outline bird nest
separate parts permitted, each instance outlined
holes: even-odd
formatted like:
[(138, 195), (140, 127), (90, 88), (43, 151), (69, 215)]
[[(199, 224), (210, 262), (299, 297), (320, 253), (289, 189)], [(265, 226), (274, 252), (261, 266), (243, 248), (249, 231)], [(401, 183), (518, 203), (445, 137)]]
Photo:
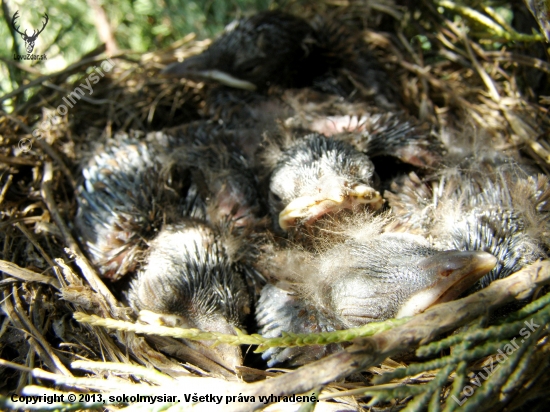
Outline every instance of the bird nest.
[[(1, 163), (0, 189), (2, 256), (2, 320), (0, 329), (2, 392), (0, 403), (5, 408), (77, 409), (81, 408), (210, 409), (219, 398), (225, 411), (242, 411), (302, 403), (310, 410), (420, 409), (512, 410), (540, 396), (548, 386), (550, 297), (546, 286), (550, 281), (550, 263), (542, 261), (461, 300), (443, 304), (414, 317), (372, 324), (356, 329), (323, 334), (289, 335), (271, 339), (239, 332), (237, 336), (135, 324), (130, 310), (119, 302), (114, 284), (106, 285), (87, 260), (71, 229), (76, 207), (74, 195), (81, 159), (120, 130), (139, 135), (192, 121), (203, 117), (205, 85), (187, 80), (174, 82), (158, 75), (166, 64), (200, 52), (210, 43), (188, 36), (166, 50), (139, 55), (128, 51), (108, 57), (99, 49), (59, 73), (41, 76), (4, 97), (14, 99), (16, 111), (0, 115)], [(548, 174), (550, 159), (548, 104), (550, 64), (546, 60), (545, 43), (522, 24), (533, 24), (526, 9), (514, 9), (516, 26), (512, 28), (490, 8), (476, 10), (443, 2), (426, 2), (407, 10), (386, 2), (351, 6), (327, 2), (312, 9), (292, 5), (304, 14), (333, 13), (361, 28), (364, 40), (398, 82), (402, 99), (410, 114), (443, 128), (468, 130), (488, 136), (499, 148), (517, 148)], [(245, 365), (234, 371), (201, 362), (201, 358), (172, 338), (199, 339), (241, 345), (246, 353), (271, 347), (352, 342), (346, 350), (292, 370), (264, 369), (256, 356), (245, 356)], [(70, 106), (66, 97), (95, 72), (100, 78), (89, 93)], [(528, 304), (521, 309), (497, 320), (488, 316), (493, 310), (516, 299)], [(32, 395), (65, 395), (25, 405), (13, 393)], [(23, 104), (17, 104), (29, 90), (34, 94)], [(157, 396), (154, 404), (146, 396)]]

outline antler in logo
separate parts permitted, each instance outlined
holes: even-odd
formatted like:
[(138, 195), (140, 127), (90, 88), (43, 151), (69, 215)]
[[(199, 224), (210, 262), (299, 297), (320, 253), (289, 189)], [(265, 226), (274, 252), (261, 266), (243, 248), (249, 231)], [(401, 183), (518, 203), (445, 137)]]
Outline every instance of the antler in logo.
[(19, 26), (16, 26), (16, 21), (19, 16), (18, 15), (19, 11), (16, 11), (12, 18), (12, 25), (15, 31), (21, 35), (26, 44), (26, 49), (29, 54), (33, 51), (36, 40), (38, 36), (44, 29), (49, 21), (49, 17), (46, 13), (44, 14), (45, 20), (43, 23), (43, 27), (38, 31), (34, 30), (32, 35), (30, 36), (27, 35), (27, 30), (23, 33), (19, 31)]

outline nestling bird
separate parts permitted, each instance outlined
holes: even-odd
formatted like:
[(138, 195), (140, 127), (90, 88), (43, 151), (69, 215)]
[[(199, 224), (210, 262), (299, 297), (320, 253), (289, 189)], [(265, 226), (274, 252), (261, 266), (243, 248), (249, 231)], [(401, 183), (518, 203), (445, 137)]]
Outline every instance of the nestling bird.
[(146, 248), (146, 241), (154, 237), (165, 220), (179, 219), (184, 214), (186, 194), (191, 183), (182, 176), (176, 180), (165, 179), (161, 173), (164, 153), (155, 146), (144, 143), (125, 135), (118, 140), (101, 148), (102, 150), (92, 157), (82, 171), (82, 182), (77, 190), (78, 209), (75, 224), (78, 234), (102, 276), (115, 280), (136, 269), (141, 251)]
[[(311, 253), (288, 250), (281, 253), (271, 264), (273, 275), (280, 282), (265, 286), (257, 306), (256, 316), (262, 336), (277, 337), (283, 332), (306, 333), (345, 329), (391, 318), (409, 316), (422, 312), (434, 304), (454, 299), (495, 266), (496, 258), (488, 253), (436, 249), (420, 236), (403, 233), (381, 233), (388, 221), (363, 215), (354, 217), (347, 227), (338, 221), (331, 232), (328, 247)], [(263, 354), (269, 366), (286, 361), (296, 365), (339, 349), (333, 345), (328, 347), (272, 349)], [(345, 239), (335, 245), (333, 233), (337, 233)]]
[[(246, 239), (248, 226), (256, 222), (257, 200), (255, 193), (255, 182), (248, 171), (238, 166), (240, 157), (235, 153), (219, 146), (213, 146), (199, 136), (195, 144), (177, 149), (169, 147), (170, 138), (156, 137), (155, 141), (148, 143), (123, 135), (118, 142), (105, 146), (103, 152), (93, 157), (83, 171), (83, 181), (77, 192), (78, 211), (75, 223), (81, 239), (103, 276), (116, 280), (128, 273), (137, 273), (128, 295), (129, 304), (137, 311), (142, 311), (141, 319), (160, 323), (234, 334), (234, 327), (241, 327), (246, 314), (250, 312), (249, 282), (253, 283), (262, 279), (247, 261), (253, 254), (253, 248)], [(211, 350), (211, 358), (230, 369), (243, 363), (240, 348), (221, 345)]]
[[(250, 302), (247, 289), (243, 279), (246, 275), (244, 265), (238, 263), (222, 243), (228, 234), (224, 234), (196, 219), (186, 219), (177, 224), (166, 225), (150, 243), (148, 251), (144, 257), (145, 262), (132, 282), (128, 295), (128, 300), (136, 312), (140, 311), (140, 318), (148, 323), (234, 334), (236, 327), (241, 329), (245, 317), (250, 311)], [(213, 352), (214, 360), (230, 369), (242, 364), (242, 355), (239, 347), (226, 345), (218, 345)]]
[[(437, 167), (444, 154), (444, 147), (428, 125), (424, 124), (402, 112), (383, 111), (379, 113), (364, 105), (345, 102), (334, 102), (328, 106), (316, 107), (314, 105), (297, 103), (293, 104), (295, 115), (284, 120), (287, 127), (310, 130), (338, 140), (344, 141), (371, 158), (383, 156), (398, 159), (402, 162), (423, 169)], [(331, 101), (327, 98), (326, 105)]]
[[(267, 11), (235, 22), (203, 53), (167, 67), (164, 72), (176, 76), (206, 78), (230, 87), (215, 87), (206, 99), (206, 113), (209, 118), (223, 124), (224, 128), (238, 134), (255, 135), (255, 139), (250, 146), (256, 149), (264, 132), (276, 132), (282, 122), (292, 134), (314, 131), (346, 141), (371, 157), (390, 155), (415, 166), (429, 167), (437, 163), (440, 153), (439, 142), (421, 125), (397, 109), (398, 101), (387, 75), (367, 49), (357, 30), (350, 30), (336, 19), (315, 19), (311, 24), (301, 18), (278, 11)], [(242, 149), (253, 154), (254, 149)], [(253, 133), (242, 133), (246, 128)]]
[(201, 133), (187, 139), (195, 142), (181, 146), (181, 139), (162, 133), (151, 134), (148, 144), (123, 134), (115, 143), (104, 146), (101, 152), (91, 158), (82, 171), (83, 180), (77, 192), (78, 210), (75, 223), (82, 240), (103, 276), (115, 280), (135, 269), (140, 250), (146, 248), (146, 241), (153, 238), (165, 223), (177, 222), (184, 216), (194, 215), (215, 225), (228, 219), (239, 228), (255, 220), (259, 209), (255, 178), (249, 170), (246, 161), (236, 148), (225, 146), (221, 137), (214, 143)]
[(508, 276), (536, 260), (547, 256), (548, 244), (547, 240), (550, 228), (550, 185), (547, 176), (528, 172), (528, 167), (519, 164), (514, 159), (488, 150), (489, 154), (467, 157), (435, 174), (422, 179), (413, 173), (394, 182), (391, 191), (384, 194), (396, 219), (391, 229), (417, 233), (432, 239), (437, 246), (467, 251), (483, 250), (499, 258), (495, 269), (482, 279), (479, 286), (484, 287), (494, 280)]
[(214, 80), (232, 87), (253, 90), (260, 88), (264, 90), (271, 84), (282, 84), (290, 87), (294, 84), (304, 84), (309, 81), (305, 77), (306, 67), (302, 68), (307, 62), (316, 46), (313, 28), (302, 19), (277, 11), (258, 13), (250, 18), (232, 22), (218, 39), (214, 41), (206, 51), (196, 56), (188, 58), (182, 63), (176, 63), (169, 66), (163, 71), (167, 74), (173, 74), (183, 76), (190, 75)]
[(199, 55), (188, 58), (181, 63), (174, 63), (164, 70), (165, 74), (187, 77), (196, 77), (213, 80), (231, 87), (264, 92), (272, 85), (288, 88), (312, 87), (318, 90), (349, 98), (355, 92), (364, 97), (369, 97), (380, 102), (384, 105), (391, 105), (394, 94), (387, 77), (358, 35), (352, 36), (343, 24), (329, 20), (318, 19), (311, 25), (304, 19), (276, 10), (262, 12), (230, 24), (222, 35), (210, 45), (208, 49)]
[(167, 75), (208, 80), (204, 112), (206, 117), (218, 121), (231, 128), (260, 128), (260, 132), (276, 128), (278, 122), (294, 115), (296, 109), (292, 104), (295, 94), (306, 94), (308, 102), (330, 98), (367, 103), (383, 110), (394, 109), (398, 106), (396, 95), (387, 75), (365, 45), (359, 30), (351, 30), (346, 27), (347, 23), (339, 23), (337, 17), (324, 19), (318, 17), (309, 23), (304, 19), (279, 11), (266, 11), (232, 23), (220, 37), (203, 53), (166, 67), (163, 73)]
[[(230, 219), (235, 227), (247, 228), (251, 230), (256, 229), (264, 223), (260, 217), (261, 209), (257, 187), (257, 179), (251, 168), (249, 160), (243, 150), (242, 142), (237, 141), (231, 133), (222, 128), (215, 130), (209, 127), (208, 122), (195, 122), (193, 127), (185, 127), (185, 133), (192, 136), (193, 142), (178, 146), (172, 149), (169, 162), (177, 168), (186, 165), (192, 172), (198, 189), (202, 199), (209, 199), (210, 209), (210, 217), (203, 218), (224, 221), (226, 217)], [(177, 141), (181, 134), (180, 130), (172, 137)], [(180, 128), (175, 128), (167, 132), (172, 133)], [(211, 214), (215, 208), (216, 218)]]
[(273, 157), (276, 161), (270, 174), (269, 193), (269, 205), (273, 220), (278, 222), (281, 229), (285, 230), (298, 225), (311, 225), (323, 215), (345, 209), (353, 209), (365, 205), (376, 211), (382, 206), (383, 201), (378, 191), (374, 188), (376, 181), (373, 164), (367, 156), (345, 143), (317, 134), (311, 134), (293, 141), (281, 154), (278, 147), (272, 149), (274, 153), (265, 154), (266, 158)]

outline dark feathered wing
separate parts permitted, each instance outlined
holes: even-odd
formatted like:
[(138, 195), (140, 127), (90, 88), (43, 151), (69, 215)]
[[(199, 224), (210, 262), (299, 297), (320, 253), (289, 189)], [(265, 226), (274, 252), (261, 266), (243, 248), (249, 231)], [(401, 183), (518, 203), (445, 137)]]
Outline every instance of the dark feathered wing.
[(182, 214), (185, 208), (184, 203), (189, 182), (181, 175), (174, 181), (161, 176), (162, 154), (146, 144), (125, 136), (118, 143), (104, 147), (104, 152), (94, 156), (83, 169), (83, 181), (77, 190), (78, 211), (75, 222), (76, 227), (94, 262), (104, 276), (116, 280), (125, 274), (134, 270), (148, 241), (154, 237), (166, 219)]
[(480, 285), (485, 286), (495, 279), (505, 277), (537, 259), (545, 257), (547, 252), (547, 237), (550, 221), (548, 201), (550, 193), (548, 178), (542, 175), (529, 176), (523, 168), (510, 159), (506, 161), (473, 163), (466, 161), (457, 167), (450, 168), (435, 176), (421, 179), (414, 173), (393, 183), (392, 189), (395, 193), (386, 192), (385, 196), (397, 218), (391, 230), (414, 231), (430, 238), (441, 247), (462, 250), (480, 250), (489, 252), (498, 258), (497, 266), (490, 274), (483, 278)]

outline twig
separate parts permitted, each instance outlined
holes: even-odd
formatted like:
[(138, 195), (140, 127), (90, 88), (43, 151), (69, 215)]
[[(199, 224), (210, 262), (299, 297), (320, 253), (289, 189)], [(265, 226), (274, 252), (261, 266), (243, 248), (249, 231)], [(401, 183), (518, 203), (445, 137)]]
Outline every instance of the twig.
[(550, 65), (549, 63), (535, 57), (522, 55), (511, 52), (493, 52), (487, 51), (484, 56), (493, 61), (498, 62), (509, 62), (523, 65), (535, 68), (540, 70), (550, 75)]
[(21, 267), (14, 263), (2, 260), (0, 260), (0, 270), (11, 276), (24, 281), (31, 282), (37, 282), (47, 284), (59, 289), (60, 285), (58, 280), (54, 278), (49, 276), (45, 276), (32, 271)]
[(153, 326), (140, 324), (105, 318), (94, 315), (87, 315), (83, 313), (77, 312), (73, 314), (74, 319), (81, 323), (89, 324), (93, 326), (97, 326), (137, 333), (148, 334), (194, 340), (214, 340), (220, 343), (238, 345), (243, 344), (254, 345), (258, 345), (263, 342), (263, 338), (259, 335), (247, 335), (237, 330), (237, 335), (233, 335), (216, 332), (204, 332), (197, 329), (188, 329), (174, 328), (157, 325)]
[(492, 7), (486, 6), (482, 6), (484, 12), (492, 18), (492, 19), (506, 30), (510, 32), (515, 32), (515, 29), (506, 22)]
[(175, 328), (156, 325), (154, 326), (102, 318), (98, 316), (76, 312), (72, 315), (78, 322), (85, 323), (95, 326), (101, 326), (113, 329), (139, 333), (193, 340), (205, 340), (232, 345), (259, 345), (258, 352), (273, 347), (286, 347), (329, 344), (350, 341), (358, 337), (369, 336), (402, 324), (406, 322), (408, 318), (390, 320), (382, 322), (371, 323), (362, 327), (339, 331), (305, 334), (297, 334), (285, 333), (281, 338), (266, 338), (257, 334), (248, 335), (236, 329), (236, 335), (213, 332), (206, 332), (196, 329), (189, 329)]
[(16, 222), (15, 225), (27, 238), (39, 252), (42, 256), (47, 262), (52, 270), (55, 266), (55, 262), (51, 259), (38, 242), (35, 237), (27, 228), (27, 227), (20, 222)]
[(8, 190), (11, 185), (13, 178), (13, 174), (10, 173), (7, 178), (6, 182), (2, 188), (0, 192), (0, 205), (3, 203), (5, 196)]
[(42, 196), (46, 205), (69, 247), (74, 253), (84, 276), (93, 290), (100, 293), (105, 299), (110, 309), (113, 314), (119, 315), (118, 304), (116, 299), (104, 284), (95, 271), (85, 258), (73, 236), (61, 217), (56, 205), (51, 187), (53, 176), (53, 167), (52, 163), (48, 161), (44, 166), (43, 177), (41, 191)]
[(13, 66), (20, 70), (25, 71), (31, 74), (37, 75), (41, 75), (42, 73), (38, 70), (34, 68), (17, 62), (18, 61), (11, 60), (8, 58), (0, 57), (0, 61), (4, 62), (6, 65)]
[(52, 146), (47, 143), (44, 139), (36, 140), (41, 149), (51, 157), (56, 163), (60, 169), (67, 178), (69, 183), (70, 183), (73, 190), (76, 188), (76, 181), (72, 175), (72, 173), (58, 153), (54, 150)]
[(32, 335), (33, 339), (37, 341), (52, 361), (57, 371), (67, 376), (72, 376), (71, 372), (66, 368), (54, 352), (53, 349), (40, 332), (36, 328), (29, 318), (27, 316), (21, 304), (19, 296), (17, 291), (17, 287), (12, 287), (13, 297), (17, 314), (29, 333)]
[(98, 33), (99, 37), (104, 44), (105, 42), (107, 54), (112, 55), (118, 52), (117, 44), (110, 24), (104, 9), (102, 7), (97, 0), (87, 0), (87, 2), (90, 7), (94, 12), (94, 24)]
[(462, 34), (464, 43), (469, 57), (474, 67), (479, 75), (486, 86), (488, 90), (489, 95), (493, 101), (499, 103), (501, 99), (500, 96), (492, 79), (478, 61), (473, 51), (468, 37), (463, 29)]
[(535, 140), (539, 134), (534, 128), (514, 112), (503, 105), (500, 105), (500, 109), (515, 134), (521, 139), (521, 143), (525, 143), (538, 155), (546, 162), (550, 164), (550, 153), (539, 143)]
[(130, 374), (144, 378), (158, 385), (174, 383), (174, 379), (153, 369), (135, 365), (109, 362), (80, 361), (76, 361), (71, 364), (72, 368), (82, 369), (91, 371), (95, 370), (116, 372), (117, 373)]
[(0, 366), (8, 367), (25, 372), (31, 372), (34, 370), (24, 365), (22, 365), (9, 361), (2, 359), (0, 359)]
[(0, 155), (0, 162), (3, 163), (10, 165), (15, 165), (32, 166), (36, 166), (37, 162), (35, 160), (26, 158), (16, 157), (9, 157), (2, 155)]
[[(15, 309), (11, 300), (11, 296), (13, 293), (13, 287), (12, 292), (9, 296), (5, 297), (2, 303), (2, 309), (4, 313), (8, 316), (13, 326), (24, 332), (28, 333), (17, 312)], [(42, 347), (31, 335), (28, 339), (28, 342), (31, 348), (37, 352), (43, 362), (53, 371), (57, 370), (55, 362), (51, 359), (49, 355)]]
[[(0, 97), (0, 102), (11, 98), (21, 93), (30, 88), (37, 86), (41, 86), (43, 82), (64, 74), (68, 75), (74, 70), (84, 65), (93, 63), (104, 60), (108, 57), (104, 55), (99, 55), (101, 56), (96, 56), (86, 59), (81, 60), (69, 66), (64, 69), (57, 72), (42, 76), (38, 78), (33, 80), (26, 84), (21, 86), (15, 90)], [(113, 57), (118, 57), (118, 55), (114, 55)]]
[(465, 6), (461, 6), (451, 1), (445, 0), (440, 1), (435, 1), (436, 5), (455, 12), (469, 19), (486, 27), (494, 35), (509, 41), (539, 42), (545, 40), (541, 34), (536, 34), (530, 35), (519, 33), (515, 31), (508, 32), (493, 20), (479, 12), (471, 8)]

